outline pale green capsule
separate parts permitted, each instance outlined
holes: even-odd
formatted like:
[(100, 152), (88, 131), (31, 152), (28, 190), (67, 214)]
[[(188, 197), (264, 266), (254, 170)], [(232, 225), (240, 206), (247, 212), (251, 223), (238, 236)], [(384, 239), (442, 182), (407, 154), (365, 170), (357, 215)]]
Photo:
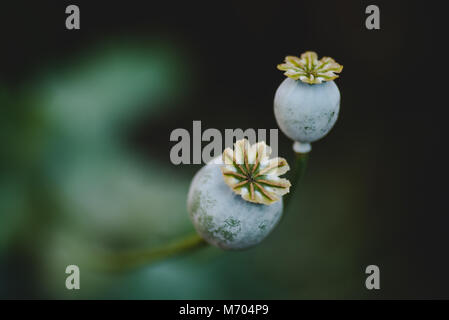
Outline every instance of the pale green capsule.
[(274, 113), (279, 127), (283, 133), (293, 140), (304, 143), (311, 143), (324, 137), (333, 127), (338, 117), (340, 104), (340, 93), (338, 88), (334, 81), (329, 81), (316, 84), (310, 84), (290, 78), (286, 78), (277, 89), (274, 100)]
[(225, 183), (221, 169), (223, 162), (219, 156), (198, 171), (192, 181), (188, 195), (187, 206), (190, 217), (198, 233), (209, 243), (223, 249), (244, 249), (256, 245), (266, 238), (282, 217), (283, 205), (281, 200), (268, 205), (247, 201), (237, 194)]

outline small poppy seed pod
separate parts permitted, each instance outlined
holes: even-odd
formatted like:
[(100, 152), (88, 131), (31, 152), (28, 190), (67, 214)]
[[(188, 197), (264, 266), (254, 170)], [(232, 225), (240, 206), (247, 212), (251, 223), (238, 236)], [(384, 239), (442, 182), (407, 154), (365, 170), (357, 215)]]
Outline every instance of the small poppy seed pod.
[(278, 69), (285, 71), (286, 78), (277, 89), (274, 100), (274, 112), (279, 128), (290, 138), (295, 141), (305, 144), (311, 143), (324, 137), (333, 127), (338, 117), (340, 104), (340, 92), (333, 80), (339, 76), (335, 74), (341, 72), (343, 67), (337, 63), (332, 58), (324, 57), (319, 61), (317, 54), (311, 51), (301, 54), (301, 58), (290, 56), (286, 57), (284, 64), (278, 65)]
[(262, 141), (252, 146), (244, 139), (236, 142), (234, 150), (229, 148), (225, 150), (222, 156), (214, 159), (199, 170), (193, 179), (188, 193), (187, 208), (191, 219), (198, 233), (209, 243), (223, 249), (244, 249), (260, 243), (273, 229), (281, 218), (283, 209), (282, 196), (289, 191), (290, 184), (288, 180), (278, 177), (290, 169), (283, 158), (268, 159), (271, 149)]

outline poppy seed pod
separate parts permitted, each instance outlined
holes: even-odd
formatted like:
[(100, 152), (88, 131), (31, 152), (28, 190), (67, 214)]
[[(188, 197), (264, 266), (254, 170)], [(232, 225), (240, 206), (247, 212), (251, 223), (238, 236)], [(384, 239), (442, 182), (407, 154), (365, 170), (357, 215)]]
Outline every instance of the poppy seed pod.
[(301, 54), (301, 58), (290, 56), (286, 57), (284, 64), (278, 65), (278, 69), (285, 71), (286, 78), (277, 89), (274, 100), (274, 112), (279, 128), (290, 138), (295, 141), (302, 143), (310, 143), (320, 139), (326, 135), (333, 127), (338, 117), (340, 102), (340, 92), (333, 80), (339, 76), (335, 74), (341, 72), (343, 67), (336, 63), (332, 58), (324, 57), (319, 61), (317, 54), (311, 51)]
[(260, 243), (273, 229), (281, 218), (283, 209), (282, 196), (289, 191), (290, 181), (279, 177), (289, 169), (287, 162), (281, 158), (268, 159), (271, 150), (263, 141), (251, 146), (244, 139), (236, 142), (233, 151), (229, 148), (225, 150), (222, 156), (214, 159), (199, 170), (192, 180), (188, 194), (187, 207), (191, 219), (198, 233), (209, 243), (223, 249), (244, 249)]

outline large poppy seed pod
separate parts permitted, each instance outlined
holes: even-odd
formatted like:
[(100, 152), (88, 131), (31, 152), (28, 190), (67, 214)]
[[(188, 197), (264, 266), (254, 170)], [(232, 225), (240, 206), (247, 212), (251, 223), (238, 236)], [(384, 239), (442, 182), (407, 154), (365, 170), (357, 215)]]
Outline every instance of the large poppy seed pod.
[(279, 128), (290, 138), (295, 141), (307, 144), (320, 139), (326, 135), (333, 127), (338, 117), (340, 104), (340, 92), (333, 80), (339, 76), (335, 74), (341, 72), (343, 67), (337, 63), (332, 58), (324, 57), (319, 60), (316, 53), (308, 51), (302, 54), (300, 58), (292, 56), (287, 56), (284, 64), (278, 65), (278, 69), (285, 71), (286, 78), (277, 89), (274, 100), (274, 112)]
[(192, 180), (188, 194), (187, 207), (191, 219), (198, 233), (209, 243), (223, 249), (244, 249), (260, 243), (273, 229), (281, 218), (283, 209), (282, 196), (289, 191), (290, 185), (289, 181), (278, 176), (288, 171), (289, 167), (285, 159), (279, 158), (269, 159), (270, 149), (263, 141), (250, 146), (244, 138), (234, 143), (234, 150), (227, 148), (221, 157), (217, 157), (200, 169)]

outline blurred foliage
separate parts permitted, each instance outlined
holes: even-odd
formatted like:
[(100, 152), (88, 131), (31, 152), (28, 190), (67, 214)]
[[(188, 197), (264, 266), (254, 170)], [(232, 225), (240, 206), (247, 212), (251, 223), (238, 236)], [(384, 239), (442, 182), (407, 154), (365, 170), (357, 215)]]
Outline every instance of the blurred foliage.
[[(4, 248), (22, 219), (21, 229), (18, 236), (24, 247), (30, 250), (38, 261), (49, 268), (43, 268), (44, 272), (67, 265), (69, 261), (89, 258), (96, 246), (120, 248), (156, 245), (170, 237), (193, 231), (185, 214), (185, 197), (189, 180), (170, 183), (174, 178), (173, 173), (158, 163), (144, 162), (128, 149), (124, 138), (127, 128), (143, 113), (167, 112), (168, 103), (181, 96), (186, 87), (177, 81), (185, 70), (168, 46), (119, 43), (111, 48), (110, 45), (92, 49), (93, 54), (80, 58), (72, 63), (54, 67), (33, 81), (33, 85), (11, 98), (2, 91), (2, 104), (6, 113), (2, 118), (2, 129), (5, 133), (2, 140), (2, 150), (7, 151), (1, 162), (5, 175), (2, 179), (1, 191), (2, 203), (1, 244)], [(43, 245), (37, 251), (33, 245)], [(53, 278), (48, 271), (48, 279)]]
[[(341, 230), (355, 230), (359, 221), (354, 217), (361, 195), (354, 177), (333, 177), (339, 170), (317, 168), (312, 160), (304, 182), (308, 188), (300, 188), (282, 222), (261, 246), (242, 252), (225, 252), (212, 248), (163, 261), (124, 273), (110, 273), (92, 268), (92, 264), (101, 263), (101, 252), (139, 248), (151, 248), (193, 232), (184, 206), (190, 178), (157, 159), (143, 158), (128, 145), (127, 134), (144, 114), (150, 128), (161, 114), (175, 115), (183, 97), (189, 89), (188, 70), (177, 49), (161, 43), (118, 42), (89, 49), (88, 54), (46, 68), (19, 92), (0, 91), (0, 104), (8, 107), (2, 109), (2, 159), (0, 245), (0, 256), (3, 261), (0, 276), (0, 294), (4, 297), (59, 298), (139, 298), (171, 299), (222, 298), (323, 298), (359, 296), (360, 276), (359, 248), (360, 234)], [(76, 292), (65, 290), (65, 266), (76, 263), (81, 269), (81, 290)], [(153, 139), (162, 139), (166, 137), (155, 136), (145, 143), (151, 149)], [(338, 186), (331, 181), (339, 181)]]

